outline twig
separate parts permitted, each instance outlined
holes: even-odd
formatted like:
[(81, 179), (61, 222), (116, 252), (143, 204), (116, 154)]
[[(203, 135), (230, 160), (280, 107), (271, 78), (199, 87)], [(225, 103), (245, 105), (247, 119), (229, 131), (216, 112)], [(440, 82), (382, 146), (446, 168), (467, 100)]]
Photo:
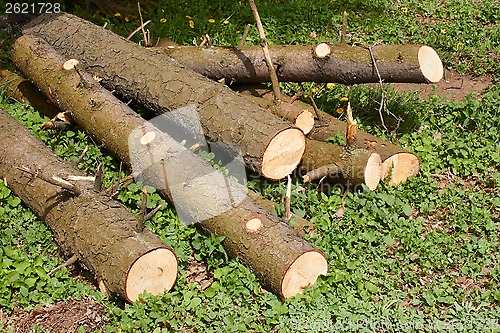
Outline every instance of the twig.
[(81, 194), (81, 190), (75, 185), (61, 178), (56, 176), (48, 177), (42, 174), (37, 171), (35, 172), (26, 167), (15, 167), (20, 170), (28, 173), (34, 176), (34, 178), (38, 178), (53, 185), (58, 186), (65, 189), (70, 191), (76, 195), (77, 195)]
[(341, 33), (341, 38), (340, 43), (345, 44), (346, 36), (347, 23), (348, 13), (345, 11), (344, 10), (343, 17), (343, 21)]
[(288, 179), (287, 186), (287, 187), (285, 199), (285, 219), (287, 223), (290, 221), (291, 215), (291, 206), (290, 208), (291, 200), (291, 179), (290, 175), (287, 175), (287, 181)]
[(357, 135), (357, 123), (355, 119), (353, 117), (352, 110), (350, 102), (349, 102), (347, 107), (346, 116), (347, 114), (346, 127), (346, 145), (348, 148), (355, 142)]
[(152, 21), (150, 20), (149, 20), (145, 22), (144, 25), (139, 26), (139, 27), (132, 32), (126, 39), (129, 40), (138, 32), (142, 29), (141, 28), (145, 27), (147, 25)]
[(100, 163), (96, 169), (95, 174), (95, 179), (93, 189), (96, 192), (101, 192), (102, 188), (102, 184), (103, 172), (102, 173), (103, 167), (103, 163)]
[(275, 98), (278, 101), (282, 100), (282, 95), (280, 90), (278, 78), (271, 59), (263, 26), (254, 0), (249, 0), (249, 2), (254, 18), (256, 22), (260, 37), (260, 44), (262, 48), (264, 56), (268, 69), (271, 80), (272, 85)]
[(136, 231), (140, 233), (141, 232), (144, 230), (144, 225), (146, 213), (147, 199), (148, 193), (146, 188), (143, 188), (142, 190), (143, 196), (141, 205), (140, 210), (140, 214), (138, 219)]
[(242, 37), (242, 38), (239, 44), (240, 46), (244, 46), (244, 45), (246, 41), (246, 37), (247, 39), (251, 26), (251, 24), (247, 24), (245, 27)]
[(145, 27), (143, 20), (139, 2), (137, 2), (139, 15), (140, 17), (141, 26), (140, 27), (142, 31), (144, 40), (145, 41), (145, 45), (146, 47), (150, 46), (149, 40), (147, 36), (146, 31), (144, 29), (144, 25)]
[(78, 167), (79, 163), (81, 163), (83, 160), (89, 148), (88, 145), (87, 145), (79, 156), (77, 160), (74, 162), (74, 166), (77, 167)]
[(320, 115), (320, 110), (318, 108), (312, 95), (310, 95), (308, 96), (310, 100), (316, 115), (316, 117), (321, 123), (322, 119), (321, 114)]
[(157, 207), (147, 214), (146, 214), (144, 218), (144, 222), (148, 221), (149, 220), (162, 208), (162, 206), (160, 203)]
[(338, 165), (334, 164), (329, 164), (331, 165), (326, 165), (310, 171), (303, 176), (303, 179), (304, 183), (307, 183), (320, 178), (324, 178), (330, 175), (339, 173), (340, 171)]
[(68, 259), (68, 260), (61, 264), (56, 267), (48, 273), (49, 276), (62, 269), (63, 268), (73, 264), (78, 260), (78, 256), (75, 254), (73, 256)]
[(303, 96), (304, 92), (302, 90), (301, 92), (295, 93), (290, 99), (289, 103), (292, 104), (298, 99)]

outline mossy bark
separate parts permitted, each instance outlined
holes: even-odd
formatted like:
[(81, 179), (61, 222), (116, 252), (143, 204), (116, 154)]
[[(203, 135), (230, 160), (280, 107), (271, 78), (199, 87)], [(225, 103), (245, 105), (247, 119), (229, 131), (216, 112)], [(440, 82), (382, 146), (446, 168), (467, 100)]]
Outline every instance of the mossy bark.
[[(319, 58), (314, 55), (315, 45), (269, 45), (269, 51), (280, 82), (301, 82), (305, 81), (324, 82), (333, 82), (347, 84), (370, 83), (380, 82), (373, 64), (369, 49), (361, 46), (352, 46), (345, 44), (333, 44), (329, 55), (323, 58)], [(257, 46), (207, 47), (179, 46), (175, 47), (157, 48), (165, 54), (175, 59), (187, 67), (212, 79), (219, 80), (223, 78), (229, 83), (252, 83), (269, 82), (270, 78), (261, 48)], [(372, 47), (372, 53), (382, 80), (388, 82), (429, 83), (429, 78), (422, 69), (423, 64), (419, 61), (419, 51), (423, 45), (378, 45)], [(438, 63), (437, 67), (442, 66), (439, 58), (433, 60)]]
[[(147, 229), (138, 234), (134, 229), (137, 222), (135, 217), (119, 203), (101, 194), (93, 193), (92, 183), (87, 181), (74, 181), (83, 193), (77, 196), (57, 186), (48, 183), (37, 176), (21, 169), (25, 168), (48, 177), (84, 176), (82, 172), (60, 159), (47, 147), (4, 111), (0, 109), (0, 174), (10, 189), (50, 227), (58, 244), (67, 256), (76, 255), (82, 264), (98, 277), (103, 279), (108, 290), (130, 301), (136, 300), (128, 293), (126, 285), (129, 278), (129, 271), (140, 258), (155, 250), (166, 249), (175, 257), (170, 249)], [(175, 280), (177, 273), (177, 265), (170, 272)]]
[[(175, 204), (176, 208), (185, 212), (186, 216), (194, 221), (201, 221), (198, 226), (205, 231), (220, 236), (225, 236), (223, 244), (229, 255), (236, 258), (251, 267), (265, 288), (287, 298), (291, 293), (283, 291), (283, 280), (291, 265), (305, 254), (319, 250), (299, 236), (292, 228), (246, 195), (246, 188), (239, 184), (223, 177), (207, 163), (163, 132), (159, 131), (131, 110), (94, 81), (89, 73), (63, 70), (61, 65), (66, 60), (47, 44), (41, 40), (27, 34), (16, 41), (12, 54), (14, 63), (42, 90), (47, 93), (49, 88), (57, 93), (59, 106), (64, 110), (71, 110), (76, 123), (106, 147), (113, 154), (130, 165), (133, 153), (144, 154), (145, 165), (140, 175), (155, 185), (160, 185), (158, 193)], [(135, 152), (129, 145), (145, 137), (135, 129), (143, 129), (145, 134), (155, 130), (154, 140), (147, 143), (154, 152), (157, 146), (164, 153), (162, 160), (156, 160), (152, 163), (148, 163), (148, 149), (144, 152)], [(313, 282), (318, 274), (326, 274), (326, 261), (324, 257), (312, 280), (304, 282), (300, 277), (301, 271), (297, 275), (300, 283), (296, 283), (295, 293), (301, 292), (302, 288)], [(246, 223), (253, 218), (259, 218), (264, 226), (257, 232), (249, 232), (246, 227)], [(228, 188), (237, 200), (233, 202), (222, 195), (228, 195)], [(173, 184), (165, 178), (176, 180)]]
[[(298, 130), (279, 118), (248, 102), (225, 86), (183, 67), (177, 62), (159, 52), (155, 52), (128, 41), (111, 32), (73, 15), (63, 13), (41, 15), (24, 27), (24, 34), (31, 34), (41, 37), (66, 57), (78, 58), (89, 72), (100, 77), (104, 86), (122, 96), (135, 99), (158, 114), (192, 105), (198, 112), (205, 135), (213, 142), (224, 142), (240, 149), (246, 164), (249, 168), (271, 179), (280, 179), (297, 166), (303, 153), (304, 137), (299, 135)], [(280, 159), (277, 152), (270, 152), (275, 158), (267, 155), (269, 145), (275, 137), (288, 135), (284, 131), (290, 131), (294, 141), (290, 146), (297, 146), (296, 151), (290, 153), (288, 157)], [(268, 172), (265, 165), (269, 159), (274, 170), (284, 170), (278, 173)]]

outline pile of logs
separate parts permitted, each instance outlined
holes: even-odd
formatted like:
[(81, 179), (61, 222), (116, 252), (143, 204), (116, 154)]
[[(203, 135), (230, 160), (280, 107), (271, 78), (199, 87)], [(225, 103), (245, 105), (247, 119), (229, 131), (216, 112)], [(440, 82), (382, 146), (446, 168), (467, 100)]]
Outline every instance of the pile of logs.
[[(223, 176), (178, 140), (142, 118), (114, 95), (137, 101), (158, 115), (191, 105), (198, 113), (203, 133), (209, 141), (239, 148), (247, 168), (270, 180), (280, 180), (300, 167), (305, 182), (327, 178), (375, 189), (382, 179), (396, 185), (419, 172), (419, 159), (408, 151), (356, 129), (354, 118), (350, 117), (347, 125), (336, 118), (301, 101), (275, 100), (268, 88), (236, 85), (231, 89), (217, 80), (224, 79), (226, 83), (261, 83), (270, 79), (259, 47), (234, 47), (230, 48), (170, 46), (165, 48), (144, 48), (76, 16), (62, 13), (41, 15), (25, 26), (12, 51), (12, 61), (33, 84), (5, 71), (0, 73), (0, 80), (7, 83), (7, 89), (19, 100), (26, 99), (39, 111), (52, 117), (59, 112), (70, 112), (71, 120), (90, 135), (110, 153), (130, 167), (134, 157), (145, 156), (141, 176), (151, 181), (161, 195), (180, 209), (205, 232), (225, 237), (223, 244), (228, 254), (252, 268), (264, 287), (285, 299), (300, 293), (328, 270), (326, 258), (321, 251), (301, 237), (302, 231), (269, 212), (275, 204), (260, 197), (232, 179)], [(98, 191), (80, 171), (64, 163), (6, 114), (0, 112), (0, 175), (12, 190), (50, 226), (66, 255), (75, 256), (101, 280), (108, 290), (130, 301), (136, 300), (143, 291), (158, 294), (170, 289), (177, 276), (176, 258), (172, 251), (146, 229), (137, 226), (139, 221), (118, 203)], [(269, 49), (279, 80), (354, 83), (378, 82), (380, 75), (387, 82), (437, 82), (442, 76), (442, 63), (433, 49), (424, 45), (378, 46), (371, 49), (322, 43), (315, 46), (274, 46)], [(327, 139), (339, 135), (346, 137), (345, 147), (328, 143)], [(161, 150), (162, 159), (150, 160), (148, 153)], [(311, 224), (296, 216), (299, 227)], [(374, 70), (373, 59), (377, 61), (377, 75)]]

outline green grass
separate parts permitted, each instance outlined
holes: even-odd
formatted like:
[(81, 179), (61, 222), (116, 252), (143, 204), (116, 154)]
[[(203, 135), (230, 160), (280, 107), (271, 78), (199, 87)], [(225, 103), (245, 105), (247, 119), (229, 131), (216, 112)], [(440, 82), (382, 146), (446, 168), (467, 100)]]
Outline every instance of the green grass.
[[(307, 91), (315, 87), (318, 106), (331, 113), (342, 106), (341, 97), (349, 97), (362, 129), (391, 140), (417, 154), (422, 163), (419, 175), (396, 187), (380, 185), (375, 193), (365, 190), (344, 195), (335, 190), (327, 195), (304, 187), (299, 179), (294, 179), (292, 210), (316, 224), (316, 231), (306, 237), (324, 251), (330, 266), (329, 272), (303, 294), (283, 302), (276, 296), (262, 290), (252, 272), (236, 260), (227, 257), (219, 238), (203, 235), (195, 228), (181, 223), (170, 206), (166, 206), (146, 225), (174, 249), (179, 258), (180, 274), (173, 291), (160, 296), (145, 296), (145, 302), (125, 304), (118, 300), (108, 300), (81, 276), (64, 269), (49, 277), (46, 273), (63, 261), (48, 229), (4, 186), (0, 184), (0, 305), (9, 314), (15, 307), (27, 310), (38, 305), (89, 295), (105, 303), (110, 321), (105, 332), (328, 332), (417, 331), (500, 332), (500, 242), (498, 238), (500, 215), (500, 85), (493, 85), (480, 96), (470, 95), (463, 102), (447, 101), (433, 96), (426, 102), (410, 94), (404, 94), (387, 87), (387, 108), (404, 120), (397, 129), (390, 116), (385, 118), (390, 131), (383, 131), (376, 111), (381, 93), (378, 87), (306, 84)], [(336, 43), (344, 9), (349, 13), (349, 43), (427, 43), (438, 51), (446, 67), (471, 74), (487, 73), (499, 79), (500, 6), (494, 1), (483, 1), (480, 5), (471, 1), (401, 1), (367, 0), (363, 1), (270, 1), (257, 3), (270, 41), (274, 43), (314, 43), (324, 40)], [(193, 38), (208, 32), (218, 46), (238, 43), (245, 24), (254, 22), (245, 1), (171, 1), (160, 3), (156, 11), (143, 14), (154, 22), (149, 26), (153, 37), (168, 37), (181, 44), (190, 44)], [(66, 160), (75, 160), (87, 144), (91, 148), (79, 167), (91, 173), (99, 161), (105, 164), (105, 187), (118, 177), (119, 165), (78, 129), (57, 133), (37, 130), (44, 119), (30, 107), (3, 98), (0, 104)], [(206, 290), (186, 281), (190, 253), (197, 259), (206, 261), (215, 282)], [(101, 24), (107, 21), (116, 25), (114, 31), (125, 36), (138, 26), (138, 18), (92, 14), (92, 21)], [(254, 181), (248, 185), (279, 204), (285, 192), (285, 182), (269, 183)], [(138, 213), (141, 200), (140, 184), (121, 189), (117, 198), (133, 212)], [(300, 88), (294, 84), (282, 84), (285, 91), (294, 93)], [(151, 207), (164, 201), (154, 193), (150, 197)], [(246, 44), (259, 41), (253, 28)], [(67, 9), (83, 14), (83, 9), (67, 5)], [(275, 210), (282, 215), (284, 207), (280, 203)], [(134, 38), (137, 43), (141, 38), (138, 33)], [(316, 38), (308, 37), (315, 30)]]

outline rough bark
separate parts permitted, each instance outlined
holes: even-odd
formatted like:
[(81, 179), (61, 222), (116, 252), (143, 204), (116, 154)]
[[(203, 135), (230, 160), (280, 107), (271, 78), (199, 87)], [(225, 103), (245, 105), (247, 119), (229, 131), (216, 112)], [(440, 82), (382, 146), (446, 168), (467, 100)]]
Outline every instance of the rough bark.
[(101, 194), (93, 193), (92, 183), (87, 181), (74, 181), (81, 191), (79, 195), (43, 180), (43, 178), (62, 177), (79, 175), (83, 176), (82, 172), (60, 159), (47, 147), (4, 111), (0, 109), (0, 177), (6, 180), (9, 188), (51, 228), (58, 244), (68, 257), (75, 255), (93, 273), (104, 281), (107, 289), (130, 301), (136, 301), (140, 293), (147, 291), (153, 294), (158, 294), (170, 289), (174, 283), (177, 275), (177, 260), (174, 252), (148, 230), (137, 234), (134, 230), (137, 220), (132, 214), (117, 202)]
[[(373, 83), (380, 82), (377, 74), (368, 48), (343, 44), (331, 44), (322, 43), (317, 45), (269, 45), (269, 50), (280, 82), (302, 82), (306, 81), (321, 82), (332, 82), (346, 84)], [(241, 84), (269, 82), (270, 78), (262, 53), (259, 46), (209, 47), (180, 46), (176, 47), (158, 48), (165, 54), (175, 59), (187, 67), (212, 79), (216, 80), (225, 79), (227, 83), (236, 83)], [(440, 58), (430, 46), (405, 44), (406, 45), (378, 45), (372, 47), (372, 52), (383, 82), (419, 83), (439, 82), (443, 75), (443, 68)], [(330, 48), (330, 52), (325, 51), (325, 46)], [(321, 53), (315, 53), (318, 48)]]
[[(43, 92), (47, 92), (49, 87), (56, 92), (58, 104), (63, 110), (71, 110), (74, 121), (108, 149), (114, 155), (130, 165), (135, 153), (144, 163), (140, 177), (157, 187), (160, 194), (174, 204), (177, 210), (193, 221), (200, 221), (199, 227), (210, 233), (225, 237), (223, 245), (230, 256), (238, 258), (253, 269), (265, 288), (286, 298), (295, 295), (314, 282), (318, 275), (327, 273), (327, 261), (318, 249), (297, 235), (292, 228), (247, 196), (245, 187), (224, 177), (196, 155), (179, 143), (136, 114), (93, 80), (91, 75), (82, 70), (63, 70), (62, 65), (67, 59), (59, 55), (47, 44), (34, 36), (25, 35), (16, 41), (12, 54), (13, 61)], [(153, 156), (159, 152), (161, 159)], [(261, 224), (254, 224), (257, 218)], [(260, 226), (254, 231), (254, 225)]]
[(124, 39), (111, 32), (73, 15), (63, 13), (41, 15), (24, 27), (24, 33), (36, 35), (43, 38), (65, 56), (78, 59), (89, 72), (102, 78), (101, 84), (123, 96), (137, 100), (153, 111), (159, 114), (190, 105), (198, 111), (205, 135), (213, 142), (225, 142), (241, 149), (247, 166), (265, 177), (276, 180), (284, 177), (293, 171), (300, 161), (304, 150), (305, 138), (299, 129), (248, 102), (225, 86), (208, 79), (201, 75), (181, 66), (175, 61), (159, 52), (154, 52)]
[(0, 70), (0, 87), (3, 87), (4, 94), (13, 98), (22, 103), (29, 102), (36, 110), (47, 117), (52, 118), (60, 112), (60, 109), (54, 104), (30, 82), (24, 78), (14, 73), (7, 70)]
[[(417, 175), (420, 168), (420, 163), (418, 157), (414, 154), (396, 145), (367, 133), (357, 130), (356, 145), (371, 151), (377, 152), (380, 156), (382, 161), (381, 172), (381, 179), (387, 183), (393, 185), (406, 181), (408, 177)], [(320, 141), (325, 141), (329, 138), (339, 135), (342, 137), (346, 137), (346, 124), (329, 114), (321, 110), (317, 110), (319, 118), (315, 120), (315, 126), (308, 135), (309, 138)], [(260, 101), (254, 97), (257, 97), (267, 100), (272, 100), (272, 93), (268, 88), (247, 86), (240, 86), (235, 88), (244, 96), (250, 95), (253, 102), (257, 103)], [(299, 110), (308, 110), (315, 113), (313, 107), (301, 101), (297, 100), (292, 103)]]

